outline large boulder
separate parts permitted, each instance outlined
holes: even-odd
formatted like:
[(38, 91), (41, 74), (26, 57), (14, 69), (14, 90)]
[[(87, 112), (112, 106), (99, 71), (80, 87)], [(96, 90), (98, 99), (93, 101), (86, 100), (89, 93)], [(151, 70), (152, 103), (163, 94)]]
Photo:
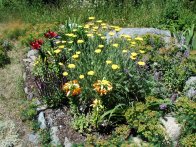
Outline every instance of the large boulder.
[(196, 98), (196, 76), (193, 76), (191, 77), (186, 81), (185, 86), (183, 92), (184, 90), (184, 94), (187, 95), (185, 96), (193, 100), (195, 100)]
[[(119, 32), (115, 32), (117, 33), (112, 37), (118, 37), (123, 34), (128, 35), (132, 36), (130, 37), (134, 37), (141, 36), (147, 34), (154, 34), (162, 36), (164, 40), (167, 43), (165, 44), (169, 44), (170, 43), (171, 33), (170, 31), (166, 30), (162, 30), (154, 28), (122, 28)], [(111, 38), (109, 34), (107, 34), (107, 40), (109, 40)]]

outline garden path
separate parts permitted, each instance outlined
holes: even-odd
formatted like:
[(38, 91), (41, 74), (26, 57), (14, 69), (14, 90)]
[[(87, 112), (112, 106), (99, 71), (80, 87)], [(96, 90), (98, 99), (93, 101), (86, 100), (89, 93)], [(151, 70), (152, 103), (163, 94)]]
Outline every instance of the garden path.
[[(22, 47), (21, 49), (20, 43), (16, 42), (14, 42), (14, 46), (15, 46), (12, 50), (8, 52), (8, 54), (11, 60), (11, 64), (6, 65), (4, 69), (0, 69), (0, 146), (3, 147), (8, 145), (9, 146), (31, 147), (32, 146), (28, 141), (27, 135), (30, 131), (27, 124), (24, 124), (21, 119), (20, 114), (22, 106), (24, 106), (25, 99), (25, 95), (23, 89), (23, 85), (22, 72), (23, 70), (22, 59), (24, 55), (25, 51)], [(0, 36), (4, 34), (1, 33), (4, 32), (5, 28), (6, 28), (6, 24), (0, 24)]]

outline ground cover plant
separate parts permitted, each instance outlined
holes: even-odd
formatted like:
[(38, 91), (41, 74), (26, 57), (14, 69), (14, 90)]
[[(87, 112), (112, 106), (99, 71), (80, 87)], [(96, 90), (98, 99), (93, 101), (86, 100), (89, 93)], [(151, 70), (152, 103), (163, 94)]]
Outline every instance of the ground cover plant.
[[(73, 128), (84, 134), (91, 134), (94, 132), (111, 134), (113, 145), (131, 143), (127, 139), (134, 135), (139, 136), (144, 140), (149, 142), (150, 144), (171, 145), (170, 139), (166, 134), (159, 120), (159, 118), (170, 112), (174, 112), (178, 106), (175, 102), (176, 98), (183, 95), (183, 89), (185, 82), (190, 76), (195, 75), (195, 59), (190, 58), (188, 52), (188, 48), (182, 48), (172, 45), (166, 48), (165, 43), (161, 36), (148, 34), (143, 36), (137, 36), (133, 37), (123, 34), (115, 38), (116, 32), (120, 32), (121, 28), (117, 26), (112, 26), (101, 20), (96, 20), (95, 17), (89, 17), (87, 22), (83, 26), (69, 21), (60, 27), (54, 27), (53, 30), (48, 30), (41, 34), (37, 34), (33, 39), (32, 35), (22, 41), (29, 42), (31, 49), (39, 51), (39, 55), (34, 64), (33, 73), (35, 80), (42, 102), (47, 104), (50, 107), (59, 107), (63, 105), (68, 105), (74, 118), (73, 124)], [(113, 134), (111, 132), (119, 127), (119, 129), (127, 128), (132, 131), (125, 132), (127, 138), (123, 138), (119, 133)], [(91, 135), (87, 144), (108, 144), (103, 140), (95, 141)], [(182, 144), (187, 140), (183, 139)], [(181, 117), (179, 112), (177, 116)]]

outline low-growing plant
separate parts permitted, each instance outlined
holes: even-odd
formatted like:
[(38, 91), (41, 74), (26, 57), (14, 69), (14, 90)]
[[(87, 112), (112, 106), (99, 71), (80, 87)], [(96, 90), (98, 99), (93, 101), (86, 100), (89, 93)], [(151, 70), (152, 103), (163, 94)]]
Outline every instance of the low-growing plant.
[(37, 115), (37, 111), (36, 108), (37, 108), (36, 104), (33, 103), (35, 102), (31, 102), (31, 103), (26, 106), (28, 107), (25, 107), (21, 112), (21, 114), (22, 120), (26, 121), (24, 120), (34, 120), (35, 119)]
[(6, 64), (10, 63), (10, 59), (7, 54), (7, 51), (3, 48), (0, 46), (0, 68), (5, 66)]

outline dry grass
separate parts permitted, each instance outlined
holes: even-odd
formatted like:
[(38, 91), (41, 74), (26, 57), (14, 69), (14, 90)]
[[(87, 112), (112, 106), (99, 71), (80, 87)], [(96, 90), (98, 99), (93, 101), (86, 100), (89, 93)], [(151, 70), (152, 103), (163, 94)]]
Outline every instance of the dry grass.
[[(9, 122), (10, 123), (10, 127), (3, 125), (4, 127), (0, 128), (0, 132), (4, 130), (4, 137), (0, 136), (0, 142), (8, 143), (6, 141), (6, 140), (13, 143), (15, 147), (16, 146), (26, 146), (30, 146), (26, 141), (25, 134), (29, 132), (29, 130), (27, 126), (21, 121), (20, 116), (21, 108), (22, 108), (24, 104), (22, 103), (26, 100), (25, 95), (23, 89), (23, 80), (22, 76), (23, 72), (22, 57), (23, 59), (26, 50), (18, 46), (20, 44), (16, 43), (15, 44), (15, 49), (14, 49), (8, 53), (8, 54), (11, 59), (11, 64), (5, 66), (5, 68), (1, 69), (0, 70), (0, 118), (1, 124), (5, 124)], [(2, 35), (1, 32), (5, 31), (10, 28), (9, 27), (13, 28), (13, 25), (10, 24), (0, 24), (0, 35)], [(15, 24), (14, 23), (15, 28), (20, 27), (19, 23)], [(12, 140), (9, 140), (11, 136)]]

